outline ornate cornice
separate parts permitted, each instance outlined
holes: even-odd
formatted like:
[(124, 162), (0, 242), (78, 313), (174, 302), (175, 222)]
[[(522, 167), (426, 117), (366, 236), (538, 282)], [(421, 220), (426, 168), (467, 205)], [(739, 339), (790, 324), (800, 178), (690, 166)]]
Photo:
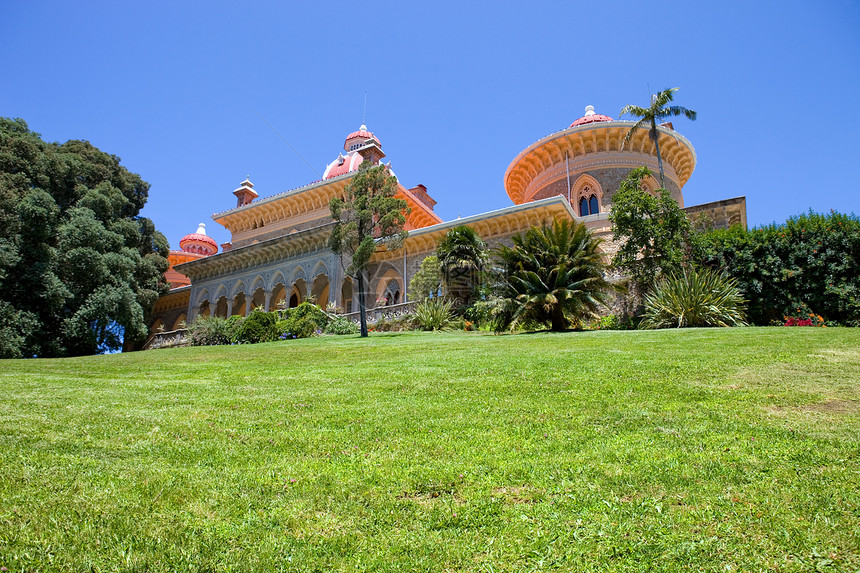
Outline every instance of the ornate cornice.
[(335, 222), (331, 222), (317, 227), (234, 249), (180, 265), (175, 268), (193, 281), (199, 281), (215, 275), (224, 275), (275, 261), (280, 261), (324, 250)]
[(463, 225), (473, 228), (485, 240), (490, 241), (508, 236), (559, 217), (577, 218), (565, 198), (558, 196), (545, 199), (442, 223), (410, 232), (402, 248), (395, 251), (385, 251), (377, 253), (372, 260), (380, 262), (404, 257), (404, 248), (408, 256), (434, 251), (438, 243), (451, 228)]
[[(636, 123), (631, 121), (612, 121), (578, 126), (552, 134), (536, 142), (521, 152), (511, 163), (505, 173), (504, 180), (506, 191), (513, 201), (518, 204), (528, 200), (529, 194), (535, 192), (534, 182), (555, 166), (560, 165), (565, 169), (564, 162), (567, 157), (571, 162), (571, 173), (574, 174), (574, 164), (577, 172), (596, 167), (624, 167), (643, 164), (642, 159), (650, 158), (656, 165), (656, 155), (653, 142), (648, 138), (648, 129), (638, 129), (622, 150), (623, 138)], [(665, 172), (681, 187), (688, 181), (695, 167), (696, 155), (691, 143), (679, 133), (664, 127), (658, 127), (659, 137)], [(638, 160), (633, 158), (638, 154)]]
[[(325, 213), (332, 198), (343, 195), (344, 190), (356, 173), (351, 172), (346, 174), (323, 181), (313, 183), (300, 188), (281, 193), (213, 215), (213, 219), (228, 229), (234, 237), (241, 236), (242, 241), (253, 239), (256, 230), (262, 235), (273, 229), (289, 228), (291, 219), (307, 219), (307, 215), (315, 211)], [(413, 228), (418, 228), (442, 222), (440, 218), (426, 205), (413, 196), (409, 191), (398, 182), (397, 196), (406, 200), (411, 208), (411, 213), (407, 217), (407, 224)]]

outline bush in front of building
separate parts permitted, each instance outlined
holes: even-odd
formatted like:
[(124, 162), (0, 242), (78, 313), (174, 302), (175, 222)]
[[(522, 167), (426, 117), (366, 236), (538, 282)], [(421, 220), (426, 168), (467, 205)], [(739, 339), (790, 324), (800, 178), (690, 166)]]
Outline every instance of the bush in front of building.
[(644, 297), (645, 311), (640, 327), (645, 329), (693, 327), (715, 327), (746, 326), (745, 302), (735, 279), (708, 269), (696, 270), (694, 269), (665, 277)]
[(241, 325), (243, 320), (242, 316), (233, 316), (226, 318), (218, 317), (200, 316), (188, 327), (192, 346), (223, 345), (234, 343), (236, 332)]
[(278, 321), (276, 315), (273, 313), (255, 309), (240, 323), (233, 337), (235, 343), (257, 343), (274, 341), (279, 338)]
[(415, 320), (420, 328), (426, 331), (443, 329), (449, 326), (454, 319), (453, 308), (453, 301), (438, 297), (436, 298), (429, 298), (422, 301), (416, 306), (415, 313)]
[(693, 236), (692, 258), (694, 263), (728, 273), (737, 280), (738, 285), (748, 300), (748, 315), (751, 323), (762, 325), (782, 322), (786, 316), (806, 316), (810, 313), (821, 316), (825, 322), (853, 326), (860, 326), (860, 245), (860, 218), (853, 214), (847, 215), (832, 211), (824, 215), (810, 211), (785, 222), (747, 230), (737, 227), (727, 230), (715, 230)]
[(358, 334), (360, 330), (357, 324), (344, 317), (336, 316), (330, 320), (323, 331), (326, 334), (343, 335)]
[(322, 309), (315, 305), (307, 302), (303, 302), (296, 307), (287, 310), (283, 312), (283, 318), (277, 322), (277, 328), (280, 339), (305, 338), (322, 333), (328, 324), (330, 319), (329, 317)]

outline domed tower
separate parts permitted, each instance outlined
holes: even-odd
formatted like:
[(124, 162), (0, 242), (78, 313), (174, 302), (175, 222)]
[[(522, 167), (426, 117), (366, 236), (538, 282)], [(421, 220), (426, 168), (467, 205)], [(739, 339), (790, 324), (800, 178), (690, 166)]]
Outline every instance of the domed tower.
[(385, 157), (381, 147), (381, 141), (372, 132), (368, 131), (366, 125), (362, 124), (358, 130), (349, 134), (346, 138), (344, 144), (345, 155), (340, 153), (337, 158), (326, 167), (322, 179), (325, 180), (357, 170), (364, 160), (368, 160), (375, 164)]
[[(632, 168), (647, 166), (655, 175), (642, 183), (651, 192), (659, 187), (659, 169), (654, 143), (649, 138), (647, 129), (638, 129), (628, 143), (623, 143), (624, 137), (636, 122), (615, 120), (608, 116), (595, 113), (592, 105), (585, 108), (585, 115), (572, 122), (568, 128), (545, 137), (526, 148), (511, 162), (504, 176), (505, 190), (516, 205), (558, 195), (568, 198), (576, 216), (583, 217), (608, 213), (615, 193)], [(682, 189), (691, 176), (696, 164), (696, 155), (692, 145), (687, 139), (673, 130), (671, 124), (664, 124), (658, 127), (666, 187), (682, 208), (684, 204)]]
[(190, 279), (174, 269), (175, 265), (217, 254), (218, 248), (216, 241), (206, 234), (205, 224), (200, 223), (196, 232), (184, 236), (179, 242), (180, 250), (170, 250), (168, 258), (169, 268), (165, 273), (165, 277), (172, 288), (190, 285)]

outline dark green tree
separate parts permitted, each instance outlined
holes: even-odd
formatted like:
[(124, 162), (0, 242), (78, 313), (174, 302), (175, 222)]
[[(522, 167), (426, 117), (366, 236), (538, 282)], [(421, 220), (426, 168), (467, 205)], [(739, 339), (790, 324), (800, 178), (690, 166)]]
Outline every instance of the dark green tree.
[(691, 120), (696, 120), (697, 113), (684, 107), (675, 105), (666, 105), (673, 101), (674, 93), (680, 88), (668, 88), (651, 96), (651, 103), (648, 109), (633, 105), (627, 105), (620, 111), (620, 115), (628, 114), (640, 118), (637, 122), (627, 133), (624, 138), (622, 147), (629, 142), (637, 130), (647, 127), (649, 136), (655, 146), (659, 169), (661, 187), (665, 187), (663, 166), (659, 142), (658, 123), (662, 123), (668, 118), (682, 115)]
[(502, 298), (508, 302), (500, 308), (504, 315), (498, 325), (503, 328), (523, 324), (549, 324), (553, 331), (567, 330), (571, 324), (579, 326), (583, 318), (595, 315), (613, 288), (604, 278), (605, 265), (599, 248), (601, 240), (593, 236), (585, 225), (558, 219), (551, 225), (544, 224), (512, 237), (513, 247), (501, 246), (497, 252), (505, 279)]
[(392, 249), (399, 248), (407, 234), (403, 229), (409, 209), (407, 202), (395, 196), (397, 189), (397, 180), (384, 165), (373, 166), (366, 160), (344, 190), (344, 198), (334, 197), (330, 203), (330, 211), (335, 224), (329, 239), (329, 247), (344, 258), (347, 273), (357, 279), (361, 332), (362, 337), (367, 337), (366, 306), (366, 270), (372, 256), (379, 249), (385, 248)]
[(479, 278), (488, 260), (486, 243), (474, 229), (464, 225), (460, 225), (449, 230), (437, 246), (436, 255), (439, 262), (443, 283), (448, 295), (461, 304), (467, 304), (472, 300), (479, 285)]
[(810, 211), (780, 223), (747, 230), (737, 225), (727, 230), (714, 230), (693, 235), (692, 258), (695, 263), (726, 273), (735, 278), (748, 301), (748, 313), (751, 323), (765, 325), (791, 317), (807, 318), (809, 313), (820, 315), (826, 320), (853, 326), (860, 326), (860, 221), (857, 215), (834, 212), (816, 213)]
[(147, 199), (149, 184), (120, 165), (120, 158), (101, 151), (85, 141), (70, 141), (63, 144), (46, 143), (22, 121), (0, 118), (0, 301), (0, 353), (4, 356), (60, 356), (89, 354), (121, 348), (131, 349), (146, 337), (148, 316), (157, 298), (168, 289), (162, 273), (167, 269), (168, 244), (149, 219), (138, 216)]
[(690, 222), (666, 188), (658, 190), (660, 196), (655, 196), (641, 189), (642, 179), (652, 174), (646, 167), (633, 169), (621, 184), (618, 192), (614, 194), (609, 218), (612, 224), (613, 240), (620, 243), (612, 263), (622, 271), (630, 275), (641, 291), (647, 290), (660, 275), (681, 271), (685, 258), (686, 242), (690, 232)]

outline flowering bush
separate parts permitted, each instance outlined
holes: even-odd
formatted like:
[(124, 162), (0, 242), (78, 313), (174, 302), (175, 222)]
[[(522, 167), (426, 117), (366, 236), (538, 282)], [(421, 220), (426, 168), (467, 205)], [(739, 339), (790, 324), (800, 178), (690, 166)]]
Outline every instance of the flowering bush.
[(784, 316), (784, 326), (805, 326), (826, 327), (825, 321), (822, 316), (812, 313), (808, 313), (806, 317), (800, 316)]

